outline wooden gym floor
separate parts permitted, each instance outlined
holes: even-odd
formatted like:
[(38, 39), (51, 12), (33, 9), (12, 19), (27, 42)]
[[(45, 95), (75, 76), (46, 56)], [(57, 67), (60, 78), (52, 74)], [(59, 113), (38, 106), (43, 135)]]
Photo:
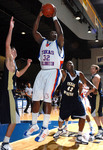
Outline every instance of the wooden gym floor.
[[(43, 142), (35, 142), (34, 140), (37, 135), (31, 136), (27, 138), (17, 141), (10, 143), (10, 144), (13, 149), (14, 150), (75, 150), (73, 149), (78, 150), (103, 150), (103, 141), (98, 141), (96, 140), (92, 142), (88, 142), (90, 143), (88, 145), (84, 145), (75, 143), (75, 137), (63, 137), (61, 136), (56, 142), (53, 138), (53, 135), (56, 131), (57, 133), (57, 128), (56, 128), (49, 131), (49, 134)], [(52, 111), (50, 120), (56, 121), (58, 120), (59, 112), (57, 108), (52, 108)], [(70, 131), (77, 132), (78, 130), (78, 124), (76, 123), (70, 123), (72, 124), (68, 124), (68, 130)], [(31, 113), (27, 114), (25, 114), (21, 112), (21, 120), (31, 120), (32, 116), (31, 117)], [(89, 127), (88, 123), (85, 124), (84, 133), (85, 133), (89, 131)], [(92, 119), (94, 124), (95, 130), (96, 134), (97, 132), (97, 128), (95, 123), (93, 119)], [(39, 120), (43, 120), (43, 115), (41, 114), (38, 119)], [(71, 118), (70, 120), (72, 121)]]

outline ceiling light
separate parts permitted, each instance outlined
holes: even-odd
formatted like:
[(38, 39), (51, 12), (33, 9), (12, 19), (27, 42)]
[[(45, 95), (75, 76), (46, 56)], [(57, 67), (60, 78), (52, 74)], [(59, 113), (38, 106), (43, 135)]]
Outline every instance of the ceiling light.
[(27, 34), (25, 32), (21, 32), (22, 36), (23, 35)]
[(81, 15), (80, 11), (78, 11), (75, 16), (77, 16), (75, 18), (76, 20), (80, 20), (81, 19)]
[(98, 37), (98, 33), (97, 31), (96, 36), (95, 42), (99, 42)]
[(99, 42), (99, 40), (97, 39), (95, 39), (95, 42)]
[(91, 33), (91, 28), (92, 27), (88, 26), (88, 33)]

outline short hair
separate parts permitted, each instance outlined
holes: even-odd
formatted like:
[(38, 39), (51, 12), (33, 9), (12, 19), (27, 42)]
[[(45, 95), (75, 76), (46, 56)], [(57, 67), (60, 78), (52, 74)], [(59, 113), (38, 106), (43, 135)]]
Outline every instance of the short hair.
[(100, 69), (101, 68), (97, 65), (94, 64), (90, 67), (95, 67), (95, 68), (97, 71), (98, 73)]

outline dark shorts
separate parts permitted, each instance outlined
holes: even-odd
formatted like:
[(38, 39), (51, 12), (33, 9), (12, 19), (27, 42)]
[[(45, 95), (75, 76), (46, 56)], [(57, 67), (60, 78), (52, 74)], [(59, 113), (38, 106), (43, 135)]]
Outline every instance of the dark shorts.
[(99, 116), (103, 116), (102, 111), (103, 101), (101, 95), (102, 94), (97, 93), (97, 95), (92, 94), (91, 97), (88, 97), (90, 102), (91, 108), (91, 113), (93, 117)]
[(73, 116), (71, 117), (75, 119), (76, 118), (85, 118), (86, 112), (85, 114), (85, 109), (82, 102), (80, 97), (78, 97), (78, 98), (74, 100), (75, 99), (69, 100), (69, 97), (68, 100), (66, 99), (67, 100), (63, 99), (61, 101), (60, 114), (59, 115), (62, 120), (64, 120), (68, 118), (69, 116)]
[(20, 118), (17, 106), (17, 102), (15, 98), (15, 94), (14, 90), (2, 90), (0, 93), (0, 123), (3, 124), (18, 123), (20, 123)]

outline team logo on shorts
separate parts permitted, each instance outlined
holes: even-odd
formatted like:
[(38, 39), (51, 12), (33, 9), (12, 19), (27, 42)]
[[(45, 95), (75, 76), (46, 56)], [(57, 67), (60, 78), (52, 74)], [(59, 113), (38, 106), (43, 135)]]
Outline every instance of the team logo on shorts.
[(46, 99), (50, 98), (49, 97), (49, 94), (47, 92), (44, 97)]

